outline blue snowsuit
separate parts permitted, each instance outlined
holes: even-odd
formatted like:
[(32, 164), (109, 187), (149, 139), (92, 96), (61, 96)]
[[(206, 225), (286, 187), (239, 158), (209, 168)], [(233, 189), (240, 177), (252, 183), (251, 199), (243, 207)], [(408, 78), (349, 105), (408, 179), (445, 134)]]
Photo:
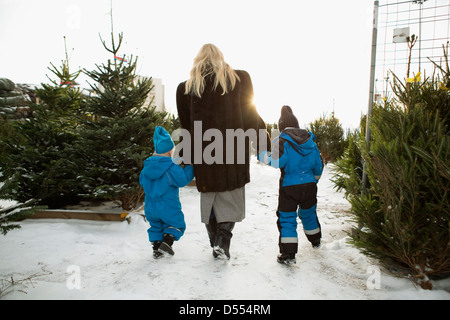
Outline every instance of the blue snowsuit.
[(145, 192), (145, 215), (150, 224), (150, 228), (147, 230), (150, 242), (158, 241), (162, 241), (164, 234), (172, 234), (177, 241), (184, 233), (186, 226), (179, 197), (179, 188), (188, 185), (194, 176), (193, 166), (189, 165), (183, 168), (173, 162), (171, 157), (161, 156), (156, 155), (149, 158), (144, 161), (144, 167), (140, 174), (139, 180)]
[(296, 128), (287, 128), (281, 132), (280, 136), (274, 139), (272, 143), (272, 154), (259, 154), (259, 160), (281, 170), (278, 206), (277, 214), (278, 218), (277, 225), (280, 232), (279, 246), (281, 253), (296, 253), (298, 245), (297, 230), (297, 207), (298, 209), (298, 215), (302, 222), (305, 234), (310, 242), (314, 245), (320, 244), (321, 232), (320, 225), (316, 214), (317, 194), (317, 183), (323, 171), (323, 166), (318, 148), (314, 141), (315, 135), (304, 130)]

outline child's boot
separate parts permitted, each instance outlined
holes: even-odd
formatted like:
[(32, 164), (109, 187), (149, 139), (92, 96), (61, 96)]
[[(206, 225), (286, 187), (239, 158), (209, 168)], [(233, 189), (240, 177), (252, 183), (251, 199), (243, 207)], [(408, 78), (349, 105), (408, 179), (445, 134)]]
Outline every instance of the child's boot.
[(161, 244), (161, 241), (154, 241), (153, 243), (152, 241), (153, 249), (153, 256), (155, 259), (159, 259), (159, 258), (163, 257), (163, 253), (158, 250)]
[(316, 249), (320, 249), (321, 247), (321, 240), (319, 239), (313, 242), (311, 242), (313, 248)]
[(295, 254), (296, 253), (280, 253), (277, 258), (277, 262), (288, 265), (294, 264), (296, 263)]
[(307, 237), (311, 244), (314, 249), (319, 249), (321, 246), (321, 232), (319, 228), (319, 232), (312, 234), (306, 234)]
[(173, 251), (172, 247), (174, 240), (174, 236), (171, 234), (164, 234), (164, 237), (162, 242), (159, 247), (159, 251), (163, 253), (167, 253), (171, 255), (174, 255), (174, 251)]

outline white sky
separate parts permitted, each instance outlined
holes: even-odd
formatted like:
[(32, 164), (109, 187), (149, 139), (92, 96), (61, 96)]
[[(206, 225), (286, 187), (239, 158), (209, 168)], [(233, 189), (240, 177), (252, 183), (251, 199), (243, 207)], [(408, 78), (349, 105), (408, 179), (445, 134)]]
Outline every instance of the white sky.
[[(368, 101), (373, 0), (367, 0), (270, 0), (145, 0), (113, 0), (114, 31), (116, 35), (122, 30), (124, 34), (124, 42), (119, 54), (139, 56), (138, 71), (141, 75), (161, 78), (165, 87), (165, 103), (169, 111), (176, 113), (175, 93), (177, 85), (188, 78), (194, 57), (204, 43), (213, 43), (221, 49), (227, 62), (234, 68), (248, 71), (252, 78), (258, 111), (266, 122), (277, 122), (281, 106), (286, 104), (292, 107), (302, 127), (326, 113), (330, 114), (333, 110), (333, 101), (336, 116), (346, 129), (358, 127), (361, 114), (366, 113)], [(103, 48), (98, 35), (110, 43), (110, 0), (83, 0), (79, 1), (59, 0), (0, 0), (0, 77), (6, 77), (18, 83), (49, 83), (46, 74), (52, 75), (47, 69), (51, 62), (58, 66), (65, 57), (63, 36), (67, 37), (71, 71), (75, 71), (79, 68), (93, 69), (95, 65), (104, 63), (112, 56)]]

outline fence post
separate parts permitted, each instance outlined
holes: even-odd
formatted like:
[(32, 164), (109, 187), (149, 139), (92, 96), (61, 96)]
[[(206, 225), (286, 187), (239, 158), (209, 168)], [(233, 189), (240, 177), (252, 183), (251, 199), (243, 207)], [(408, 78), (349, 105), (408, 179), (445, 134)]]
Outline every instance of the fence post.
[[(372, 40), (371, 64), (370, 79), (369, 97), (368, 106), (368, 110), (366, 118), (366, 143), (370, 151), (370, 135), (371, 135), (369, 123), (373, 108), (374, 98), (375, 77), (376, 59), (377, 44), (378, 24), (378, 19), (379, 1), (374, 1), (373, 21)], [(366, 163), (363, 158), (363, 172), (361, 190), (361, 194), (364, 194), (366, 190), (367, 178)]]

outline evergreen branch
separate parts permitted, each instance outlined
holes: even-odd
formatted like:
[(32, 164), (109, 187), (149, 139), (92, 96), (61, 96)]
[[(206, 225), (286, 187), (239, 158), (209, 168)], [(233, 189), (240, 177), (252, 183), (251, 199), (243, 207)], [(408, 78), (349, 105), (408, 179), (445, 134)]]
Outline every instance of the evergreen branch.
[(31, 199), (23, 203), (19, 203), (15, 205), (2, 209), (0, 209), (0, 215), (1, 215), (8, 212), (12, 210), (14, 210), (21, 207), (21, 206), (26, 205), (32, 204), (35, 200), (36, 199)]
[[(9, 289), (20, 284), (21, 285), (26, 288), (29, 288), (23, 283), (29, 283), (33, 288), (34, 286), (32, 279), (33, 280), (36, 278), (43, 276), (52, 274), (52, 272), (50, 271), (44, 270), (44, 268), (41, 269), (45, 272), (40, 274), (36, 273), (22, 279), (14, 279), (12, 275), (9, 277), (2, 279), (0, 279), (0, 298), (4, 297), (11, 292), (9, 292)], [(27, 294), (27, 292), (23, 290), (17, 290), (23, 293)]]
[(38, 209), (43, 207), (34, 207), (33, 204), (38, 200), (34, 199), (30, 199), (24, 203), (20, 203), (0, 210), (0, 231), (4, 236), (9, 231), (13, 229), (17, 229), (21, 227), (20, 225), (10, 224), (12, 222), (17, 221), (33, 214)]
[(428, 57), (427, 58), (430, 62), (434, 64), (434, 66), (440, 70), (445, 74), (446, 73), (444, 69), (434, 61)]
[[(107, 47), (105, 42), (102, 38), (99, 32), (99, 36), (102, 43), (105, 49), (109, 52), (115, 54), (115, 52)], [(114, 45), (113, 43), (113, 47), (114, 49)]]
[(23, 211), (32, 209), (32, 207), (21, 207), (23, 208), (18, 208), (9, 212), (5, 213), (1, 215), (0, 216), (0, 223), (3, 223), (11, 219), (9, 218)]

